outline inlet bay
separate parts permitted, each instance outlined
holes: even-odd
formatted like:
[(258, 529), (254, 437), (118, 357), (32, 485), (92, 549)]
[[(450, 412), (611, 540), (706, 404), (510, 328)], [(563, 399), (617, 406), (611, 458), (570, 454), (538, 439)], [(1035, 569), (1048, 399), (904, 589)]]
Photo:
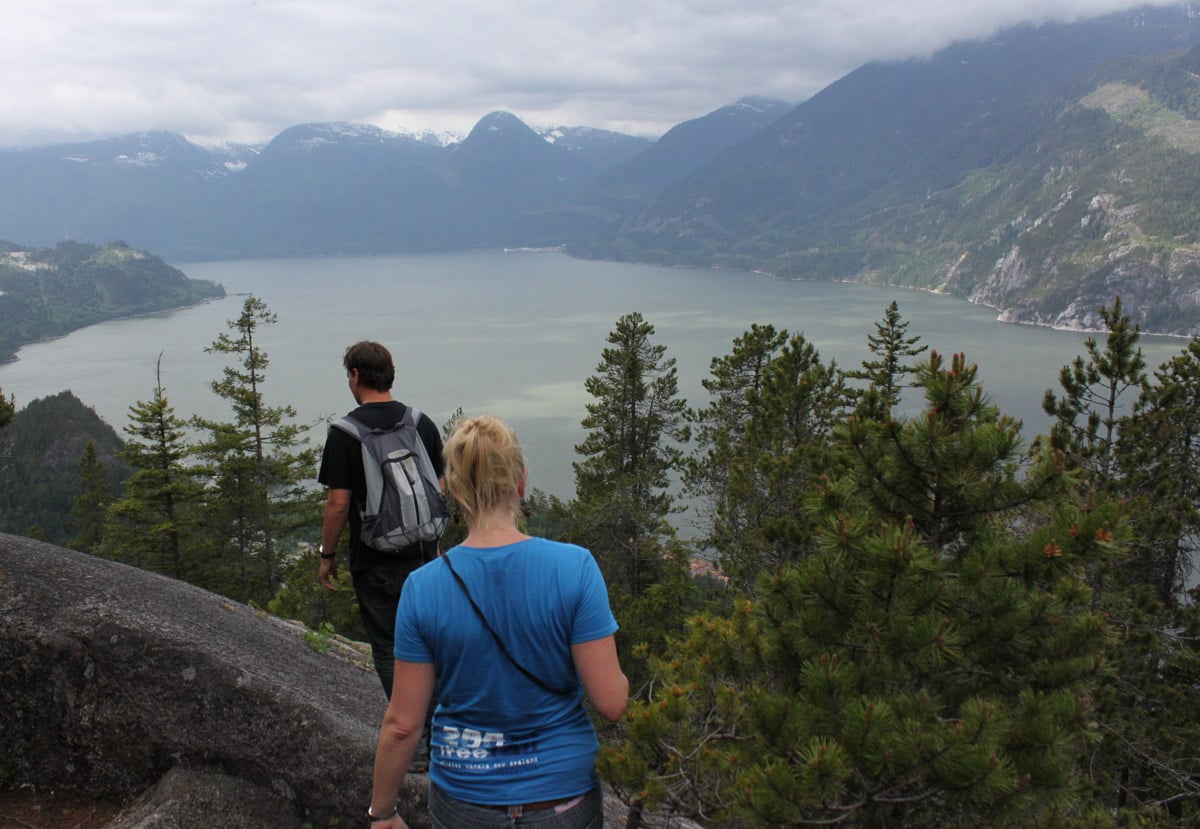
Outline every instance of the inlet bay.
[[(1086, 334), (1000, 324), (992, 311), (948, 296), (838, 283), (780, 281), (756, 274), (678, 269), (578, 260), (557, 253), (489, 251), (432, 255), (238, 261), (181, 265), (187, 275), (221, 282), (230, 295), (220, 302), (152, 316), (111, 321), (21, 349), (18, 361), (0, 366), (0, 390), (15, 395), (18, 406), (68, 388), (118, 430), (126, 423), (129, 405), (151, 397), (160, 352), (164, 385), (178, 415), (229, 416), (209, 387), (226, 363), (204, 350), (238, 313), (246, 293), (261, 297), (278, 317), (278, 324), (263, 329), (258, 342), (271, 358), (264, 392), (271, 405), (293, 404), (302, 422), (315, 422), (353, 407), (339, 360), (346, 345), (359, 339), (376, 339), (391, 347), (397, 362), (396, 397), (424, 409), (441, 424), (460, 406), (469, 414), (489, 412), (513, 422), (528, 450), (532, 485), (565, 498), (573, 493), (572, 461), (588, 396), (582, 384), (595, 368), (617, 317), (636, 310), (657, 327), (656, 338), (678, 362), (681, 394), (694, 406), (704, 405), (706, 394), (701, 386), (712, 358), (728, 353), (732, 339), (757, 322), (804, 333), (826, 359), (849, 369), (868, 357), (867, 338), (893, 298), (921, 341), (943, 353), (961, 352), (979, 365), (982, 382), (1002, 411), (1024, 420), (1029, 439), (1047, 426), (1039, 405), (1046, 388), (1056, 388), (1058, 370), (1083, 351)], [(1185, 347), (1183, 340), (1148, 336), (1141, 343), (1152, 370)], [(323, 423), (312, 431), (314, 442), (323, 441)]]

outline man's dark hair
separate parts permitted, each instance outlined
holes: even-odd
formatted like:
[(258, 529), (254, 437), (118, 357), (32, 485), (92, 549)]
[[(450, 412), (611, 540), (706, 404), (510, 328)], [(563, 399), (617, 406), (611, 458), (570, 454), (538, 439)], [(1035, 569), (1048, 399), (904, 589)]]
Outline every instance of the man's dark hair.
[(395, 376), (394, 364), (389, 350), (379, 343), (371, 341), (361, 341), (348, 347), (344, 355), (343, 364), (347, 372), (357, 370), (359, 384), (376, 391), (387, 391), (391, 389)]

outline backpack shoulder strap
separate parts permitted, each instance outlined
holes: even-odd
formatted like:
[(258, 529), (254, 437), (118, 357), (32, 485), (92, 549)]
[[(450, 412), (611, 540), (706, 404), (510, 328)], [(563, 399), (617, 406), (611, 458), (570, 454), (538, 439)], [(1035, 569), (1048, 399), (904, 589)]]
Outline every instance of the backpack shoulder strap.
[(364, 435), (368, 431), (365, 425), (348, 415), (334, 421), (331, 425), (350, 435), (361, 442)]
[(360, 445), (364, 480), (366, 487), (363, 504), (359, 506), (360, 514), (375, 509), (379, 503), (384, 484), (383, 473), (380, 467), (380, 460), (372, 451), (373, 442), (366, 439), (375, 431), (353, 417), (348, 415), (333, 422), (332, 426), (352, 436)]
[[(332, 422), (332, 426), (340, 429), (361, 441), (366, 434), (377, 431), (368, 427), (350, 415), (346, 415)], [(422, 413), (417, 408), (409, 406), (403, 418), (397, 423), (408, 422), (417, 429)], [(390, 428), (394, 429), (395, 425)]]

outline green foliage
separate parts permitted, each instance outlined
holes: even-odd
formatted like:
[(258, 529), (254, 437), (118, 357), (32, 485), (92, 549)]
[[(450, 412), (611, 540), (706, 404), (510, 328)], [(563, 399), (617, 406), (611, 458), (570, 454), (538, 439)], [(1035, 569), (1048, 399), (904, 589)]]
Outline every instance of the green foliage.
[(867, 336), (868, 349), (876, 358), (863, 361), (861, 369), (845, 371), (845, 378), (867, 382), (866, 390), (857, 390), (855, 395), (863, 409), (862, 415), (881, 418), (900, 405), (903, 388), (910, 384), (904, 379), (915, 372), (917, 366), (906, 361), (925, 352), (928, 346), (918, 345), (920, 336), (907, 336), (908, 322), (902, 319), (897, 302), (893, 301), (885, 310), (884, 320), (875, 324), (875, 334)]
[(6, 426), (11, 420), (15, 412), (15, 398), (11, 395), (5, 396), (0, 388), (0, 429)]
[(350, 574), (342, 567), (333, 582), (339, 590), (331, 592), (321, 586), (315, 577), (319, 567), (319, 558), (316, 548), (310, 545), (298, 555), (285, 561), (282, 568), (282, 586), (266, 606), (269, 612), (279, 617), (302, 622), (317, 640), (326, 639), (335, 633), (355, 641), (366, 641), (366, 633), (361, 620)]
[[(742, 481), (753, 468), (753, 459), (746, 456), (753, 450), (746, 445), (751, 421), (756, 417), (756, 404), (762, 400), (761, 391), (765, 372), (787, 341), (789, 332), (776, 330), (773, 325), (755, 325), (733, 341), (731, 353), (711, 360), (710, 376), (701, 382), (711, 398), (704, 409), (688, 411), (687, 416), (692, 425), (696, 448), (685, 464), (683, 478), (687, 490), (699, 499), (702, 520), (706, 529), (705, 544), (729, 560), (745, 549), (743, 538), (756, 524), (756, 514), (742, 502), (757, 496), (754, 478), (739, 486), (734, 483), (735, 469), (743, 469)], [(739, 570), (736, 561), (728, 560), (721, 564), (726, 575)], [(751, 571), (750, 581), (757, 579), (757, 573)]]
[(678, 465), (683, 453), (677, 444), (687, 441), (690, 433), (682, 415), (687, 403), (678, 397), (678, 378), (674, 358), (665, 357), (665, 347), (652, 342), (654, 327), (635, 312), (621, 317), (607, 339), (612, 347), (604, 349), (596, 373), (584, 382), (593, 399), (581, 424), (588, 434), (575, 450), (583, 459), (574, 463), (577, 496), (573, 508), (577, 523), (576, 532), (596, 556), (614, 588), (634, 597), (656, 580), (655, 574), (663, 560), (663, 541), (674, 534), (665, 521), (674, 504), (668, 489), (670, 472)]
[(852, 460), (852, 470), (843, 481), (876, 512), (910, 524), (936, 548), (950, 552), (968, 548), (987, 537), (999, 519), (1009, 519), (1030, 500), (1041, 495), (1040, 488), (1056, 480), (1057, 466), (1046, 457), (1030, 471), (1020, 468), (1022, 441), (1019, 422), (999, 412), (976, 382), (977, 366), (967, 363), (963, 354), (954, 355), (948, 367), (941, 355), (935, 351), (916, 374), (927, 405), (921, 415), (901, 424), (890, 417), (880, 421), (861, 417), (850, 418), (841, 429), (840, 436)]
[(1180, 594), (1193, 563), (1200, 560), (1200, 367), (1200, 339), (1193, 339), (1184, 351), (1158, 368), (1151, 381), (1142, 382), (1141, 393), (1130, 417), (1123, 418), (1116, 448), (1116, 463), (1122, 474), (1118, 489), (1122, 496), (1130, 500), (1135, 529), (1130, 559), (1140, 579), (1153, 586), (1162, 602), (1172, 603)]
[(557, 540), (565, 538), (569, 535), (572, 521), (568, 505), (555, 496), (534, 487), (526, 496), (522, 505), (524, 531), (528, 534)]
[[(813, 491), (808, 499), (820, 516), (815, 554), (764, 575), (757, 600), (739, 600), (728, 615), (696, 615), (686, 636), (657, 659), (654, 697), (635, 704), (627, 718), (628, 743), (604, 749), (603, 772), (626, 796), (715, 825), (963, 825), (1055, 822), (1077, 809), (1078, 760), (1092, 736), (1087, 689), (1108, 641), (1084, 574), (1111, 555), (1120, 518), (1114, 505), (1072, 500), (1052, 455), (1021, 475), (1007, 424), (988, 406), (961, 358), (946, 367), (935, 354), (918, 375), (927, 410), (910, 420), (845, 426), (837, 443), (852, 460), (845, 473)], [(892, 477), (923, 497), (889, 500), (866, 481), (870, 474), (902, 469)]]
[(89, 440), (80, 459), (80, 473), (82, 492), (72, 505), (70, 512), (70, 523), (74, 534), (68, 543), (71, 548), (89, 552), (96, 550), (103, 540), (105, 515), (115, 495), (106, 469), (100, 460), (94, 442)]
[(206, 281), (193, 280), (155, 256), (118, 242), (103, 246), (63, 242), (50, 249), (0, 251), (0, 359), (11, 359), (19, 345), (52, 336), (57, 336), (103, 320), (190, 305), (211, 298), (225, 296), (222, 287)]
[(331, 640), (334, 633), (334, 629), (332, 625), (328, 623), (323, 623), (315, 630), (306, 630), (304, 637), (306, 642), (315, 652), (322, 653), (328, 652), (331, 647)]
[(1145, 380), (1145, 361), (1136, 345), (1141, 330), (1123, 312), (1119, 296), (1111, 308), (1100, 308), (1108, 333), (1103, 350), (1091, 336), (1085, 342), (1088, 360), (1078, 357), (1060, 372), (1061, 398), (1048, 389), (1043, 402), (1044, 411), (1056, 419), (1050, 434), (1051, 443), (1084, 466), (1094, 478), (1097, 486), (1107, 487), (1116, 473), (1116, 451), (1118, 422), (1122, 415), (1120, 406), (1122, 397), (1139, 388)]
[(198, 514), (204, 495), (202, 486), (189, 462), (193, 451), (188, 439), (185, 422), (176, 415), (161, 384), (160, 364), (156, 369), (156, 383), (151, 401), (139, 401), (129, 408), (130, 422), (123, 428), (128, 438), (120, 455), (131, 469), (120, 497), (109, 507), (104, 542), (96, 552), (105, 557), (169, 575), (179, 579), (200, 578), (196, 561), (205, 545), (204, 535), (198, 528)]
[(201, 520), (214, 545), (204, 585), (244, 601), (267, 602), (281, 586), (281, 543), (310, 537), (320, 525), (320, 494), (307, 485), (315, 475), (317, 453), (302, 436), (305, 426), (292, 422), (296, 411), (290, 406), (267, 406), (263, 392), (269, 360), (255, 340), (260, 328), (275, 322), (276, 317), (258, 297), (247, 297), (240, 316), (228, 322), (230, 333), (222, 333), (206, 351), (234, 357), (236, 365), (224, 367), (221, 379), (212, 382), (213, 392), (230, 404), (234, 420), (224, 422), (195, 417), (192, 424), (209, 434), (196, 448), (201, 473), (206, 477), (210, 495)]
[(696, 450), (685, 467), (685, 481), (692, 492), (704, 499), (708, 521), (707, 544), (715, 550), (723, 573), (740, 593), (751, 593), (761, 572), (811, 553), (811, 517), (799, 505), (802, 493), (831, 468), (827, 447), (833, 427), (843, 414), (847, 396), (835, 364), (823, 364), (815, 347), (801, 335), (791, 336), (770, 326), (755, 326), (733, 342), (733, 351), (726, 357), (712, 360), (711, 377), (703, 382), (711, 397), (708, 407), (689, 416), (696, 425)]
[(89, 441), (93, 443), (99, 460), (107, 471), (108, 486), (115, 489), (127, 473), (117, 454), (121, 441), (117, 434), (90, 408), (68, 391), (33, 401), (15, 413), (10, 423), (0, 434), (0, 456), (9, 456), (0, 462), (0, 531), (33, 537), (35, 528), (39, 538), (65, 546), (73, 534), (69, 525), (70, 508), (84, 491), (80, 471), (80, 460)]
[(1108, 666), (1094, 695), (1099, 738), (1088, 756), (1087, 773), (1095, 797), (1123, 820), (1153, 826), (1194, 826), (1200, 819), (1200, 761), (1194, 749), (1200, 740), (1200, 701), (1195, 690), (1200, 686), (1200, 609), (1194, 603), (1180, 606), (1160, 599), (1150, 585), (1135, 585), (1118, 591), (1109, 589), (1099, 598), (1117, 639), (1108, 654)]
[[(1131, 530), (1123, 555), (1088, 575), (1096, 593), (1096, 604), (1107, 616), (1115, 638), (1107, 656), (1111, 669), (1103, 672), (1094, 694), (1099, 735), (1086, 768), (1095, 798), (1123, 821), (1142, 821), (1149, 825), (1190, 825), (1200, 818), (1200, 766), (1193, 751), (1200, 714), (1200, 623), (1196, 603), (1182, 601), (1182, 589), (1196, 553), (1197, 502), (1196, 469), (1198, 442), (1196, 398), (1200, 345), (1195, 341), (1148, 379), (1138, 344), (1138, 330), (1122, 312), (1119, 301), (1101, 312), (1108, 330), (1103, 348), (1092, 340), (1087, 341), (1088, 360), (1081, 357), (1061, 372), (1062, 398), (1047, 392), (1047, 409), (1058, 416), (1050, 439), (1067, 453), (1067, 463), (1080, 469), (1090, 497), (1120, 498)], [(1136, 390), (1141, 393), (1132, 408), (1122, 399)]]
[[(691, 602), (688, 559), (667, 519), (675, 501), (669, 490), (670, 474), (677, 469), (683, 453), (678, 444), (687, 441), (690, 432), (684, 418), (686, 402), (678, 396), (678, 381), (674, 358), (665, 357), (665, 346), (653, 343), (654, 327), (636, 312), (621, 317), (608, 338), (595, 374), (584, 382), (593, 399), (582, 422), (587, 434), (575, 450), (583, 458), (575, 463), (576, 497), (569, 508), (572, 523), (565, 539), (583, 545), (593, 552), (607, 580), (614, 611), (622, 621), (618, 645), (660, 647), (665, 636), (673, 630)], [(634, 683), (640, 678), (638, 670), (630, 668)]]

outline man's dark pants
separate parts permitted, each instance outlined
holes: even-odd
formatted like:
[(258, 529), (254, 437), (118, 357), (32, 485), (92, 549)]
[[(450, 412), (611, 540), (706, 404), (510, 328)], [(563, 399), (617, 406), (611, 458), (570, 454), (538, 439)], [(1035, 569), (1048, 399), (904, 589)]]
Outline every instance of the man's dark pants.
[[(353, 573), (352, 579), (358, 602), (360, 614), (371, 647), (374, 666), (387, 698), (391, 698), (394, 670), (394, 632), (396, 615), (401, 592), (408, 575), (436, 556), (436, 543), (422, 544), (419, 553), (406, 555), (402, 551), (386, 564)], [(428, 746), (429, 715), (427, 715), (422, 744)]]

